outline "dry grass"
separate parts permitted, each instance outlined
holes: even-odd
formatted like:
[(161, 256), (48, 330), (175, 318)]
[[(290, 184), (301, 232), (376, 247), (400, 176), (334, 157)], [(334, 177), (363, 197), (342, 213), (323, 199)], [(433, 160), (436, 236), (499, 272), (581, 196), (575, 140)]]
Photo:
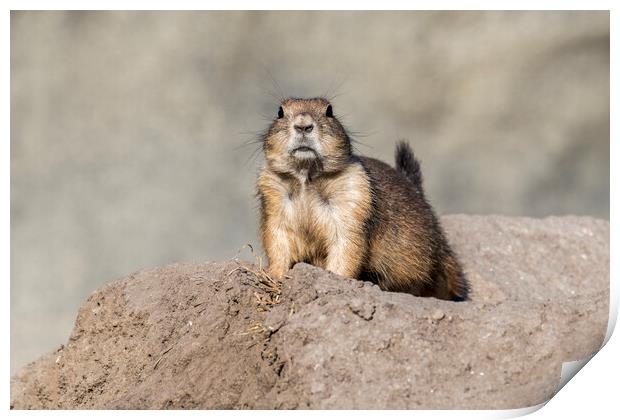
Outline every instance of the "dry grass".
[[(282, 282), (271, 277), (264, 268), (263, 264), (262, 257), (256, 254), (251, 244), (246, 244), (241, 248), (233, 259), (239, 266), (232, 270), (226, 275), (228, 276), (237, 271), (242, 271), (252, 275), (254, 281), (252, 285), (258, 290), (254, 292), (257, 304), (257, 311), (261, 312), (268, 311), (275, 305), (279, 304), (282, 291)], [(242, 264), (237, 258), (240, 252), (247, 247), (255, 259), (259, 269), (255, 269)]]
[(260, 322), (256, 322), (245, 331), (236, 333), (238, 335), (248, 335), (261, 334), (266, 332), (269, 330)]

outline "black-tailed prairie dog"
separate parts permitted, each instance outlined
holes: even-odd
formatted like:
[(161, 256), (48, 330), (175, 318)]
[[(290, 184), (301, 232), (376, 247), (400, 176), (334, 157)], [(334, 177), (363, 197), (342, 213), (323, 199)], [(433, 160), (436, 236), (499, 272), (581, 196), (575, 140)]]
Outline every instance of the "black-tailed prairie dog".
[(297, 262), (307, 262), (346, 277), (374, 281), (381, 289), (452, 300), (466, 300), (468, 287), (460, 265), (449, 245), (432, 208), (425, 198), (420, 167), (407, 143), (401, 142), (396, 146), (396, 168), (392, 167), (378, 160), (353, 154), (350, 137), (334, 114), (332, 106), (325, 98), (287, 99), (282, 102), (277, 115), (263, 137), (263, 147), (266, 163), (258, 176), (257, 186), (260, 203), (260, 235), (269, 263), (269, 274), (279, 278)]

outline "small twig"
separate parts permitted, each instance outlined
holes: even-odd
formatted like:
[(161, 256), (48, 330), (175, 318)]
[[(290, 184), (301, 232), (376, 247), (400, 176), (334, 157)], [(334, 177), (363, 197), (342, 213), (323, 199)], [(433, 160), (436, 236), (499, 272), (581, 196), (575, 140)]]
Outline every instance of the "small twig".
[(170, 347), (161, 354), (159, 358), (156, 362), (153, 368), (155, 370), (165, 354), (166, 354), (175, 346), (173, 345)]
[(233, 273), (239, 270), (241, 270), (245, 268), (241, 266), (239, 266), (229, 272), (226, 276), (227, 277), (231, 275)]

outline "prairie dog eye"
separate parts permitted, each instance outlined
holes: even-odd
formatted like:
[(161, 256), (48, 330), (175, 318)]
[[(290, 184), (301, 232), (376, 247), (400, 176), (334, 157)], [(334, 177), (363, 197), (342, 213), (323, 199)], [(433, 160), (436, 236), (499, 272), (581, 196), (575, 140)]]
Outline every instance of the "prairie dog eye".
[(284, 117), (284, 112), (282, 107), (280, 105), (278, 112), (278, 118), (280, 119)]
[(333, 109), (331, 105), (328, 105), (327, 109), (326, 110), (326, 116), (330, 118), (333, 118)]

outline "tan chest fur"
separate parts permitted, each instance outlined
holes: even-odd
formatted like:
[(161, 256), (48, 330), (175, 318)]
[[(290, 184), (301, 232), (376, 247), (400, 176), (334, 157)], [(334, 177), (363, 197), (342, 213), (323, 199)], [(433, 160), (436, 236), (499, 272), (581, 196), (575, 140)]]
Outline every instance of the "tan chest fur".
[(295, 263), (303, 261), (349, 276), (356, 275), (354, 266), (348, 253), (365, 254), (367, 241), (365, 237), (364, 225), (371, 209), (370, 183), (364, 170), (359, 163), (352, 163), (339, 174), (310, 181), (306, 181), (291, 177), (282, 177), (268, 170), (264, 170), (259, 177), (258, 188), (263, 200), (263, 220), (261, 226), (261, 232), (265, 246), (276, 248), (270, 254), (277, 260), (282, 256), (282, 261), (269, 261), (279, 271), (286, 270)]

